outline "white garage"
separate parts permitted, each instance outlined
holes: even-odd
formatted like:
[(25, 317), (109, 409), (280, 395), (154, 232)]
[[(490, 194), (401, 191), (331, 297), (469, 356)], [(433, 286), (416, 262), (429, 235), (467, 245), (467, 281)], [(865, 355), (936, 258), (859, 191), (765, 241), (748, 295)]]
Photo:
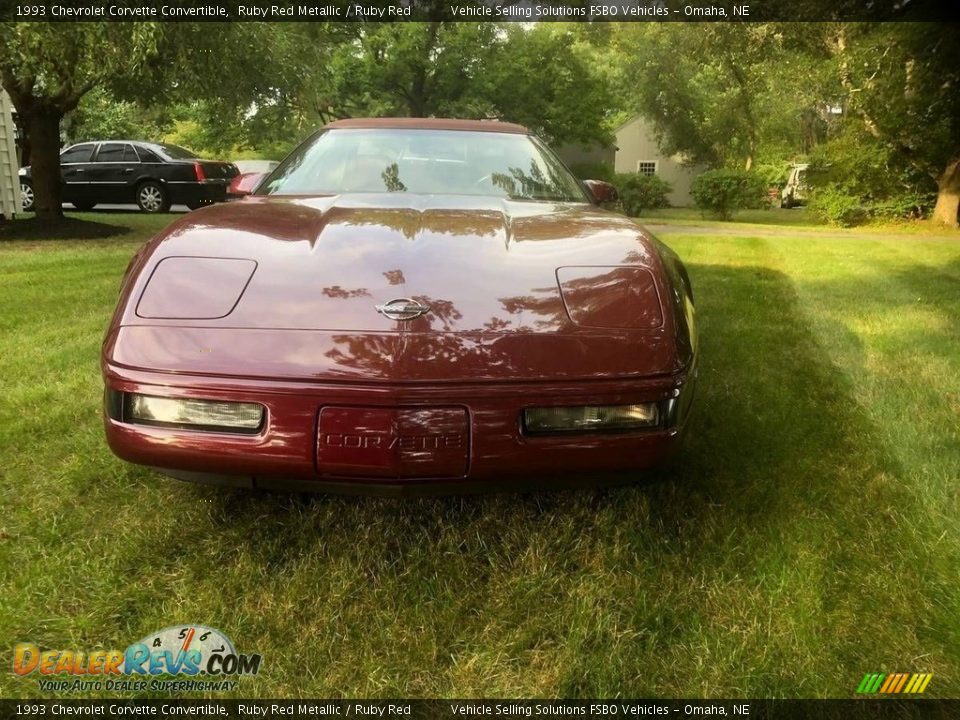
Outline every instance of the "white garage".
[(18, 177), (19, 165), (16, 149), (15, 134), (15, 127), (12, 114), (12, 103), (6, 92), (0, 89), (0, 215), (6, 219), (12, 219), (20, 210), (20, 190)]

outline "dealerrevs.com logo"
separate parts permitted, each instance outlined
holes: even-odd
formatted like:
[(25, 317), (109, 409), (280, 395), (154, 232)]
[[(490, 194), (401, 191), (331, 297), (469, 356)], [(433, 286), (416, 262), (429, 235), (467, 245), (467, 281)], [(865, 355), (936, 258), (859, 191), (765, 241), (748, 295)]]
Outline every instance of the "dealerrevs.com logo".
[(231, 640), (219, 630), (201, 625), (169, 626), (132, 644), (124, 650), (43, 650), (35, 643), (20, 643), (14, 646), (14, 672), (21, 676), (36, 676), (41, 691), (60, 692), (100, 690), (113, 692), (130, 691), (223, 691), (235, 689), (241, 676), (257, 675), (263, 658), (258, 654), (242, 654), (237, 652)]

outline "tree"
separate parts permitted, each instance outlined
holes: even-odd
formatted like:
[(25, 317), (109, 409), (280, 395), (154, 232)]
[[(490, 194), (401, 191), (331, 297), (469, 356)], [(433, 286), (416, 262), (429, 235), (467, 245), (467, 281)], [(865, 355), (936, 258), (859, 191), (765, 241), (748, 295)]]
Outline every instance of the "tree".
[(774, 93), (779, 77), (773, 70), (780, 56), (782, 37), (778, 27), (770, 24), (684, 23), (638, 23), (625, 25), (613, 40), (625, 67), (623, 93), (632, 100), (635, 109), (652, 121), (665, 152), (681, 152), (694, 161), (715, 165), (739, 164), (747, 170), (752, 167), (769, 128), (790, 111)]
[[(0, 36), (0, 80), (14, 103), (32, 149), (32, 169), (37, 217), (44, 220), (62, 219), (59, 156), (61, 121), (96, 87), (106, 94), (93, 98), (113, 112), (113, 128), (129, 123), (132, 108), (124, 101), (150, 106), (149, 112), (155, 116), (162, 107), (202, 99), (211, 113), (220, 117), (220, 129), (235, 127), (257, 101), (268, 102), (300, 67), (290, 60), (300, 46), (286, 40), (294, 35), (280, 23), (13, 23)], [(325, 32), (329, 25), (319, 22), (306, 31), (314, 35)], [(110, 128), (105, 117), (99, 128)], [(270, 55), (266, 62), (260, 50)]]
[(8, 23), (0, 37), (0, 81), (13, 102), (30, 144), (37, 219), (52, 221), (62, 218), (59, 158), (61, 120), (74, 109), (85, 94), (121, 74), (133, 74), (156, 50), (161, 27), (156, 23), (85, 23)]
[[(690, 159), (717, 165), (752, 167), (758, 156), (779, 162), (800, 154), (829, 155), (834, 176), (844, 167), (852, 169), (832, 183), (874, 207), (918, 207), (916, 200), (936, 190), (935, 220), (956, 226), (960, 209), (960, 38), (952, 27), (941, 24), (904, 22), (790, 24), (638, 24), (624, 26), (614, 34), (613, 44), (625, 64), (623, 91), (654, 124), (665, 152), (684, 152)], [(861, 157), (883, 158), (881, 172), (866, 172)], [(874, 10), (882, 17), (888, 12), (880, 2)], [(829, 152), (819, 151), (828, 140)]]
[[(545, 23), (533, 26), (453, 21), (447, 3), (431, 0), (418, 4), (422, 23), (167, 23), (160, 29), (152, 52), (145, 54), (133, 73), (119, 68), (108, 78), (99, 78), (95, 90), (83, 99), (67, 125), (71, 140), (134, 134), (146, 127), (153, 136), (170, 135), (191, 148), (211, 152), (253, 152), (274, 157), (282, 155), (311, 131), (334, 119), (365, 115), (447, 116), (471, 118), (497, 118), (524, 123), (553, 142), (608, 140), (613, 111), (618, 107), (606, 74), (611, 68), (598, 60), (597, 32), (584, 33), (570, 23)], [(531, 71), (549, 65), (549, 73)]]
[(822, 38), (831, 58), (837, 79), (844, 93), (844, 103), (851, 122), (856, 122), (866, 134), (899, 157), (901, 162), (928, 176), (936, 184), (937, 199), (933, 214), (934, 221), (956, 226), (960, 215), (960, 41), (954, 29), (931, 23), (846, 23), (827, 26)]
[(611, 130), (622, 103), (605, 73), (604, 54), (588, 34), (581, 31), (575, 24), (544, 22), (531, 27), (511, 22), (501, 33), (501, 43), (490, 67), (486, 68), (492, 103), (500, 117), (527, 126), (553, 144), (568, 142), (607, 144), (612, 138)]
[(261, 23), (257, 22), (209, 23), (167, 23), (160, 51), (145, 66), (153, 82), (145, 84), (126, 77), (111, 86), (116, 97), (135, 101), (152, 108), (167, 107), (167, 125), (178, 125), (177, 130), (198, 141), (201, 147), (218, 152), (257, 146), (273, 157), (285, 154), (303, 137), (325, 121), (333, 56), (340, 46), (355, 39), (362, 23)]
[[(320, 124), (341, 117), (395, 115), (417, 117), (499, 118), (527, 125), (554, 142), (577, 140), (585, 142), (607, 139), (611, 107), (616, 106), (609, 84), (597, 73), (598, 64), (591, 62), (591, 47), (564, 24), (544, 23), (531, 28), (511, 23), (454, 22), (445, 16), (447, 5), (439, 5), (424, 23), (358, 24), (352, 37), (342, 35), (324, 51), (324, 62), (311, 61), (316, 70), (304, 70), (277, 107), (291, 108), (296, 116), (316, 118)], [(299, 58), (313, 58), (307, 47)], [(550, 67), (546, 73), (534, 69)]]
[(435, 115), (482, 117), (493, 111), (486, 74), (499, 42), (497, 26), (490, 23), (458, 23), (445, 20), (431, 20), (419, 23), (381, 23), (362, 27), (355, 41), (342, 44), (333, 55), (328, 88), (329, 110), (334, 116), (347, 117), (361, 114), (424, 117)]

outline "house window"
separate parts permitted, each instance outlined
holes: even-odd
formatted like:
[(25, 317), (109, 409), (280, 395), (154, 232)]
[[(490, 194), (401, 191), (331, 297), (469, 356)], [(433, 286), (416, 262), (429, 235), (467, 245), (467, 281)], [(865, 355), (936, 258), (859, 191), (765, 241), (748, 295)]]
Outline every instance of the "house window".
[(657, 161), (638, 161), (637, 166), (637, 173), (647, 176), (652, 176), (656, 175), (657, 167)]

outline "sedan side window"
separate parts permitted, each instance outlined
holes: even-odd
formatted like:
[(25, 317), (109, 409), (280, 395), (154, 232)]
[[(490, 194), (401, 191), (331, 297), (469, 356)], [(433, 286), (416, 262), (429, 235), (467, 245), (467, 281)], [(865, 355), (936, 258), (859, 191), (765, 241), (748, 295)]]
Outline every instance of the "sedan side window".
[(149, 149), (148, 149), (141, 146), (135, 150), (139, 153), (140, 162), (147, 163), (160, 163), (161, 161), (159, 157)]
[(72, 147), (63, 152), (60, 157), (61, 164), (78, 163), (82, 163), (89, 162), (94, 147), (91, 143)]
[(119, 162), (124, 161), (124, 145), (119, 143), (105, 143), (100, 146), (99, 151), (95, 160), (96, 163)]

